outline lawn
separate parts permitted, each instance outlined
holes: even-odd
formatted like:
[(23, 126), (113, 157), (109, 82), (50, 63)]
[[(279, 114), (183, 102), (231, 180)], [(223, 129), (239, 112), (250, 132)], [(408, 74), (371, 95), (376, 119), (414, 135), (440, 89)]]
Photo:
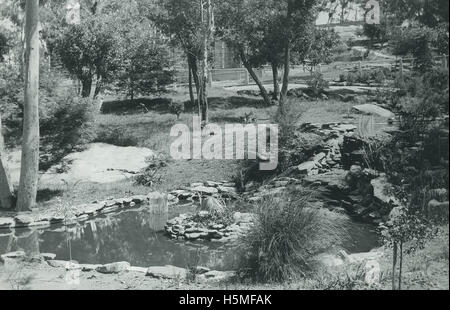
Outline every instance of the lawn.
[[(95, 123), (99, 142), (103, 142), (120, 146), (129, 146), (146, 147), (163, 155), (167, 160), (168, 165), (160, 169), (157, 174), (158, 181), (152, 187), (138, 185), (131, 179), (119, 182), (106, 184), (88, 183), (80, 183), (75, 186), (61, 187), (40, 188), (39, 202), (40, 206), (46, 206), (55, 202), (55, 198), (62, 195), (76, 205), (109, 198), (124, 197), (137, 194), (146, 194), (153, 190), (168, 191), (194, 182), (215, 181), (232, 181), (242, 167), (242, 162), (238, 160), (172, 160), (169, 155), (169, 147), (174, 138), (170, 138), (170, 128), (178, 122), (187, 124), (191, 126), (196, 109), (188, 106), (177, 122), (176, 115), (170, 114), (168, 107), (168, 99), (188, 101), (188, 95), (186, 89), (178, 89), (177, 91), (162, 98), (152, 99), (139, 99), (132, 101), (123, 101), (111, 99), (104, 104), (103, 112), (95, 116)], [(268, 123), (272, 121), (277, 110), (276, 106), (266, 107), (260, 98), (239, 96), (234, 92), (222, 88), (216, 87), (210, 90), (209, 104), (210, 108), (210, 121), (221, 126), (228, 123), (243, 123), (244, 116), (252, 112), (260, 123)], [(324, 123), (328, 122), (355, 121), (346, 117), (351, 104), (331, 100), (327, 101), (306, 101), (298, 99), (293, 101), (294, 108), (293, 113), (297, 114), (299, 122)]]

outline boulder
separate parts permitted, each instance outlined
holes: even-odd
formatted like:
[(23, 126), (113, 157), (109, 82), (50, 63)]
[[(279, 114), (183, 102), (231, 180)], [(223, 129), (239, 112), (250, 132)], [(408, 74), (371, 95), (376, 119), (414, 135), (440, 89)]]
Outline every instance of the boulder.
[(373, 193), (375, 198), (376, 199), (381, 203), (386, 205), (390, 205), (394, 207), (400, 206), (401, 202), (395, 197), (390, 193), (393, 193), (393, 186), (388, 182), (387, 178), (384, 174), (379, 177), (370, 181), (374, 191)]
[(15, 222), (13, 218), (5, 217), (1, 217), (0, 220), (0, 229), (3, 228), (9, 228), (13, 226), (14, 226)]
[(131, 266), (130, 265), (128, 262), (117, 262), (115, 263), (114, 263), (102, 265), (96, 268), (96, 271), (100, 273), (109, 274), (114, 274), (126, 271), (128, 271)]
[(316, 162), (314, 161), (310, 161), (303, 163), (298, 166), (297, 169), (300, 174), (306, 175), (310, 175), (311, 171), (314, 169), (316, 169)]
[(154, 278), (163, 279), (185, 279), (187, 274), (188, 273), (186, 269), (169, 265), (165, 265), (167, 266), (149, 267), (147, 270), (146, 276), (149, 276)]

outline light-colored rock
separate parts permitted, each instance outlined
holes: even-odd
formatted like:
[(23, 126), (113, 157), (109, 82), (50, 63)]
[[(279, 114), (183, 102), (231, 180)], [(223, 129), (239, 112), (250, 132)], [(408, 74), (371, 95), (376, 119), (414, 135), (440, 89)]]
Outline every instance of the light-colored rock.
[(194, 192), (201, 193), (199, 194), (211, 195), (216, 194), (219, 192), (217, 188), (204, 186), (198, 186), (196, 187), (191, 187), (190, 190)]
[(94, 271), (99, 267), (102, 265), (98, 264), (81, 264), (80, 267), (83, 272), (89, 272)]
[(44, 260), (46, 261), (53, 260), (56, 258), (56, 254), (52, 253), (40, 253), (40, 257)]
[(134, 272), (139, 273), (146, 274), (148, 270), (148, 268), (140, 267), (132, 266), (129, 268), (129, 272)]
[(303, 163), (298, 166), (297, 169), (300, 174), (305, 174), (305, 175), (310, 173), (311, 171), (312, 170), (316, 168), (316, 162), (314, 161), (309, 161), (304, 163)]
[(7, 228), (12, 227), (15, 223), (14, 219), (12, 218), (7, 217), (3, 217), (1, 218), (0, 219), (0, 228)]
[(185, 279), (187, 274), (188, 273), (186, 269), (169, 265), (165, 265), (167, 266), (155, 267), (149, 267), (146, 274), (148, 276), (161, 279)]
[(365, 263), (364, 267), (365, 277), (365, 283), (370, 286), (376, 285), (380, 283), (381, 275), (381, 268), (379, 262), (376, 260), (369, 260)]
[(108, 274), (112, 274), (128, 271), (131, 266), (130, 265), (128, 262), (116, 262), (114, 263), (102, 265), (96, 268), (96, 271), (100, 273)]
[(47, 262), (51, 267), (58, 268), (67, 268), (70, 264), (70, 262), (69, 261), (57, 260), (48, 260)]
[(84, 151), (70, 154), (63, 159), (63, 162), (70, 162), (70, 168), (67, 172), (59, 173), (60, 169), (59, 165), (50, 168), (40, 179), (40, 184), (62, 184), (61, 178), (70, 183), (79, 181), (98, 183), (111, 183), (121, 181), (133, 176), (144, 168), (148, 166), (147, 158), (154, 156), (154, 152), (148, 148), (130, 147), (122, 147), (101, 143), (93, 143)]
[(401, 205), (401, 203), (397, 198), (392, 195), (393, 189), (392, 185), (388, 182), (386, 175), (385, 176), (384, 174), (379, 177), (375, 179), (371, 180), (371, 184), (374, 190), (374, 197), (380, 201), (381, 202), (388, 205), (399, 206)]

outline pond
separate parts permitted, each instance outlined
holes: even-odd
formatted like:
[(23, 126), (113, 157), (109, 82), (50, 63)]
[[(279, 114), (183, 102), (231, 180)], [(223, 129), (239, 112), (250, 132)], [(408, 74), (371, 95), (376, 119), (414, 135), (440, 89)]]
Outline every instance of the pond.
[[(69, 227), (53, 227), (35, 230), (21, 229), (11, 230), (0, 230), (0, 254), (15, 251), (22, 250), (30, 254), (43, 253), (55, 253), (60, 260), (69, 260), (70, 256), (79, 263), (102, 264), (120, 261), (128, 261), (131, 265), (143, 267), (172, 265), (185, 268), (191, 266), (200, 265), (217, 270), (232, 270), (236, 261), (236, 251), (222, 244), (204, 241), (194, 243), (169, 239), (164, 233), (164, 225), (168, 219), (193, 210), (194, 206), (185, 206), (171, 207), (168, 215), (154, 212), (150, 206), (144, 206), (140, 208), (97, 218)], [(346, 251), (352, 253), (369, 251), (378, 245), (376, 233), (371, 226), (353, 222), (348, 231), (349, 238), (342, 246)]]

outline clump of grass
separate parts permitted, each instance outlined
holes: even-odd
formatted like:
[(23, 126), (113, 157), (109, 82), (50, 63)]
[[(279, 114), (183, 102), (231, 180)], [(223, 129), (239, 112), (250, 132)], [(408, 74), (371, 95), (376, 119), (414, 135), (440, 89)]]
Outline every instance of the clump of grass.
[(307, 276), (314, 268), (314, 259), (317, 254), (342, 241), (346, 225), (339, 220), (335, 224), (333, 219), (327, 218), (328, 215), (320, 210), (311, 208), (308, 202), (312, 194), (308, 190), (304, 189), (283, 197), (267, 197), (254, 208), (258, 219), (247, 235), (241, 238), (242, 253), (239, 263), (239, 276), (258, 282), (284, 282), (300, 276)]

